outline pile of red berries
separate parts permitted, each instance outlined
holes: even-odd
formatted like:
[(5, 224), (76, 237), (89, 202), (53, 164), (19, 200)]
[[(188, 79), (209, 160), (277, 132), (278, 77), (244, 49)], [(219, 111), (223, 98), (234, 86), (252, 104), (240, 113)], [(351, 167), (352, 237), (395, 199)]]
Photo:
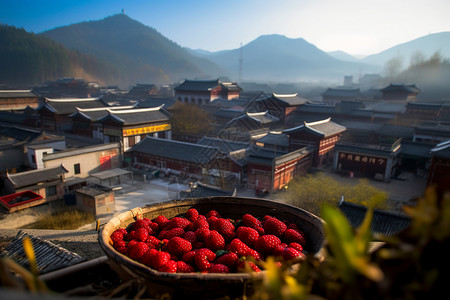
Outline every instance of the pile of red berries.
[(137, 220), (125, 229), (117, 229), (110, 236), (116, 250), (141, 263), (160, 272), (181, 273), (201, 272), (206, 273), (219, 273), (242, 272), (246, 270), (260, 271), (259, 262), (270, 256), (276, 257), (279, 262), (295, 260), (304, 256), (303, 251), (306, 242), (304, 234), (294, 223), (284, 222), (272, 216), (265, 216), (261, 221), (250, 214), (246, 214), (239, 220), (223, 219), (218, 212), (214, 210), (209, 211), (206, 215), (200, 215), (195, 208), (191, 208), (187, 212), (185, 217), (174, 217), (168, 220), (163, 214), (152, 220), (145, 218)]

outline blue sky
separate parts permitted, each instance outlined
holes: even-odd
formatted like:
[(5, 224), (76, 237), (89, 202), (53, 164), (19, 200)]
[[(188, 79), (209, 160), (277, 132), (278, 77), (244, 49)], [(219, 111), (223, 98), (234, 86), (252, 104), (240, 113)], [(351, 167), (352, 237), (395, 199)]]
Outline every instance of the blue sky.
[(202, 0), (91, 0), (0, 0), (0, 23), (21, 27), (29, 31), (37, 33), (57, 27), (90, 20), (98, 20), (124, 11), (130, 17), (146, 25), (154, 28), (164, 35), (182, 46), (213, 51), (237, 48), (241, 43), (245, 44), (263, 34), (281, 34), (293, 38), (303, 38), (326, 51), (342, 50), (354, 55), (367, 55), (379, 52), (397, 44), (432, 33), (450, 31), (450, 0), (230, 0), (226, 1)]

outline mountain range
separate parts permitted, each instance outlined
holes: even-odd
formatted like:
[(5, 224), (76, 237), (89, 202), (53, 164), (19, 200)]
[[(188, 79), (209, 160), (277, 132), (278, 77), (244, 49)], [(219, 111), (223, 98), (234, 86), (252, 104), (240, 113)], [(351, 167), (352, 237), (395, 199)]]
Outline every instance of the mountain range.
[[(301, 38), (293, 39), (280, 35), (263, 35), (240, 48), (215, 52), (184, 48), (160, 34), (157, 30), (142, 24), (122, 13), (96, 21), (84, 22), (57, 28), (38, 34), (28, 33), (21, 29), (0, 25), (0, 42), (7, 47), (0, 47), (0, 68), (10, 77), (0, 76), (0, 83), (15, 80), (26, 83), (34, 84), (38, 81), (53, 80), (59, 77), (82, 77), (89, 80), (96, 80), (106, 84), (117, 84), (125, 88), (136, 83), (149, 83), (164, 84), (176, 82), (185, 78), (196, 79), (227, 77), (231, 80), (243, 79), (247, 81), (285, 81), (332, 80), (341, 82), (344, 75), (371, 73), (381, 72), (385, 63), (390, 59), (402, 55), (407, 62), (414, 53), (419, 53), (428, 58), (434, 51), (439, 51), (443, 57), (450, 57), (450, 32), (437, 33), (395, 46), (382, 52), (360, 59), (355, 58), (341, 51), (327, 53)], [(34, 76), (27, 74), (32, 68)], [(241, 68), (242, 78), (238, 77)]]

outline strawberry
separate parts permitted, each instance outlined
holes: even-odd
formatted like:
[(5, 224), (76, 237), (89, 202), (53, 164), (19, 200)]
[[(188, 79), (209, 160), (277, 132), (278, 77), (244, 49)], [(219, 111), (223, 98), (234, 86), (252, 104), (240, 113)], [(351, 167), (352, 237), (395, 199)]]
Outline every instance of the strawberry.
[(302, 255), (302, 253), (295, 249), (290, 247), (288, 247), (284, 249), (282, 255), (285, 260), (290, 260), (297, 257), (301, 257)]
[(154, 263), (154, 268), (158, 270), (160, 269), (160, 267), (167, 263), (170, 259), (170, 255), (168, 252), (162, 251), (158, 251), (158, 252), (155, 258)]
[(283, 252), (285, 248), (287, 248), (285, 244), (282, 243), (278, 245), (273, 249), (272, 254), (273, 255), (277, 257), (279, 257), (283, 256)]
[(128, 248), (123, 246), (122, 247), (118, 247), (116, 250), (120, 253), (124, 254), (125, 255), (127, 254)]
[(148, 232), (149, 227), (139, 227), (135, 232), (135, 239), (139, 241), (144, 242), (146, 241), (149, 235), (149, 230)]
[(250, 227), (242, 226), (237, 229), (236, 234), (237, 237), (250, 247), (253, 247), (254, 242), (259, 238), (259, 234), (258, 231)]
[(210, 228), (214, 228), (214, 225), (217, 220), (219, 220), (219, 218), (215, 216), (212, 216), (208, 218), (207, 221), (209, 225)]
[(236, 238), (232, 240), (228, 246), (227, 250), (235, 253), (240, 257), (241, 256), (245, 256), (249, 254), (251, 248), (241, 241), (240, 239)]
[(175, 273), (177, 272), (177, 262), (173, 260), (168, 260), (167, 262), (158, 268), (158, 271), (162, 272)]
[(188, 241), (180, 237), (174, 237), (169, 240), (167, 248), (169, 253), (177, 257), (181, 257), (183, 254), (192, 250), (192, 244)]
[(288, 244), (293, 242), (296, 243), (297, 243), (303, 246), (306, 245), (306, 240), (303, 233), (299, 230), (291, 229), (287, 229), (284, 234), (284, 239)]
[(147, 239), (146, 243), (153, 246), (153, 248), (158, 248), (161, 241), (156, 237), (152, 235), (149, 235)]
[(174, 237), (180, 237), (184, 236), (185, 232), (184, 229), (178, 227), (170, 229), (167, 233), (166, 233), (164, 238), (168, 239), (169, 240)]
[(224, 238), (227, 242), (232, 240), (235, 236), (235, 227), (229, 220), (221, 218), (218, 219), (218, 220), (214, 222), (214, 226), (213, 229), (219, 232)]
[(222, 216), (217, 212), (218, 211), (213, 210), (209, 211), (206, 215), (207, 220), (209, 217), (214, 216), (219, 218)]
[(144, 254), (146, 252), (150, 249), (149, 248), (144, 242), (136, 242), (130, 247), (128, 247), (128, 249), (127, 253), (130, 258), (135, 260), (139, 260)]
[(258, 266), (257, 266), (252, 262), (248, 262), (250, 261), (243, 260), (238, 263), (237, 270), (239, 272), (259, 272), (261, 271)]
[(181, 260), (189, 264), (194, 264), (195, 253), (198, 251), (196, 249), (188, 252), (184, 253)]
[(196, 230), (195, 233), (196, 236), (198, 241), (205, 241), (205, 240), (210, 234), (210, 230), (207, 228), (200, 228)]
[(123, 240), (124, 239), (124, 235), (122, 231), (120, 230), (115, 230), (110, 236), (110, 237), (114, 244), (117, 241)]
[(264, 223), (263, 225), (264, 229), (266, 235), (274, 235), (280, 238), (282, 237), (287, 228), (287, 225), (281, 221), (274, 217), (269, 217)]
[(149, 222), (145, 219), (140, 219), (142, 220), (137, 220), (133, 223), (132, 227), (135, 231), (140, 228), (149, 228), (150, 226), (149, 227)]
[(155, 262), (159, 251), (155, 249), (149, 249), (148, 251), (144, 253), (144, 254), (140, 259), (139, 261), (147, 266), (151, 268), (155, 268)]
[(262, 226), (261, 222), (252, 215), (250, 214), (245, 214), (242, 218), (242, 222), (244, 225), (245, 226), (255, 229), (258, 227), (262, 227)]
[(199, 216), (195, 222), (193, 222), (191, 230), (194, 231), (198, 230), (196, 229), (204, 228), (209, 229), (210, 227), (209, 223), (208, 222), (204, 216)]
[(257, 261), (261, 260), (262, 259), (261, 254), (257, 251), (253, 249), (250, 249), (249, 254), (248, 252), (247, 256), (251, 256)]
[(225, 240), (223, 236), (218, 232), (214, 230), (210, 230), (210, 235), (206, 237), (205, 242), (206, 247), (214, 251), (220, 250), (225, 248)]
[(261, 253), (265, 255), (271, 255), (276, 246), (280, 244), (282, 242), (281, 241), (277, 236), (273, 235), (267, 235), (267, 234), (258, 238), (254, 245), (255, 249), (256, 250)]
[(208, 273), (230, 273), (230, 268), (225, 265), (217, 263), (216, 263), (211, 266), (211, 267), (208, 271)]
[(117, 250), (118, 248), (122, 247), (126, 247), (126, 242), (122, 240), (118, 240), (114, 242), (113, 247), (113, 248)]
[(169, 222), (170, 220), (165, 217), (166, 216), (161, 215), (159, 216), (158, 217), (154, 219), (154, 222), (158, 224), (159, 225), (159, 229), (161, 229), (166, 226)]
[(195, 272), (195, 268), (191, 265), (183, 261), (177, 261), (177, 273), (191, 273)]
[(188, 240), (192, 244), (196, 242), (197, 240), (197, 238), (194, 232), (192, 231), (186, 231), (184, 235), (183, 236), (184, 239)]
[(300, 252), (304, 251), (303, 250), (303, 249), (302, 245), (298, 243), (292, 242), (293, 243), (289, 243), (289, 247), (293, 248), (299, 251)]
[(181, 228), (183, 229), (187, 227), (191, 223), (188, 219), (180, 217), (175, 217), (171, 219), (164, 228), (165, 230), (169, 230), (175, 228)]
[(211, 251), (212, 250), (205, 248), (203, 248), (198, 250), (195, 254), (194, 258), (195, 264), (200, 271), (205, 271), (210, 268), (211, 264), (210, 262), (213, 261), (216, 257), (215, 253)]
[(220, 264), (226, 265), (230, 270), (234, 270), (239, 260), (239, 258), (237, 254), (233, 252), (229, 252), (219, 257), (215, 260), (215, 263)]
[(189, 208), (187, 212), (186, 213), (186, 217), (189, 221), (194, 222), (198, 218), (199, 214), (197, 210), (198, 209), (192, 208), (190, 210)]

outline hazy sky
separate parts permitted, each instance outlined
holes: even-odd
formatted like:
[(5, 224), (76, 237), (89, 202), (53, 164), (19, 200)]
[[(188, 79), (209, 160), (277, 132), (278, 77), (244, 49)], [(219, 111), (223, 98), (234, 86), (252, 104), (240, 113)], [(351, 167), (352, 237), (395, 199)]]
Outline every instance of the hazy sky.
[(293, 38), (301, 37), (325, 51), (342, 50), (354, 55), (366, 55), (376, 53), (398, 44), (432, 33), (450, 31), (450, 0), (231, 0), (227, 1), (205, 0), (55, 0), (0, 0), (0, 23), (22, 27), (28, 31), (39, 33), (46, 30), (83, 21), (98, 20), (123, 11), (132, 18), (157, 30), (165, 36), (182, 46), (213, 51), (238, 48), (241, 43), (245, 44), (263, 34), (281, 34)]

